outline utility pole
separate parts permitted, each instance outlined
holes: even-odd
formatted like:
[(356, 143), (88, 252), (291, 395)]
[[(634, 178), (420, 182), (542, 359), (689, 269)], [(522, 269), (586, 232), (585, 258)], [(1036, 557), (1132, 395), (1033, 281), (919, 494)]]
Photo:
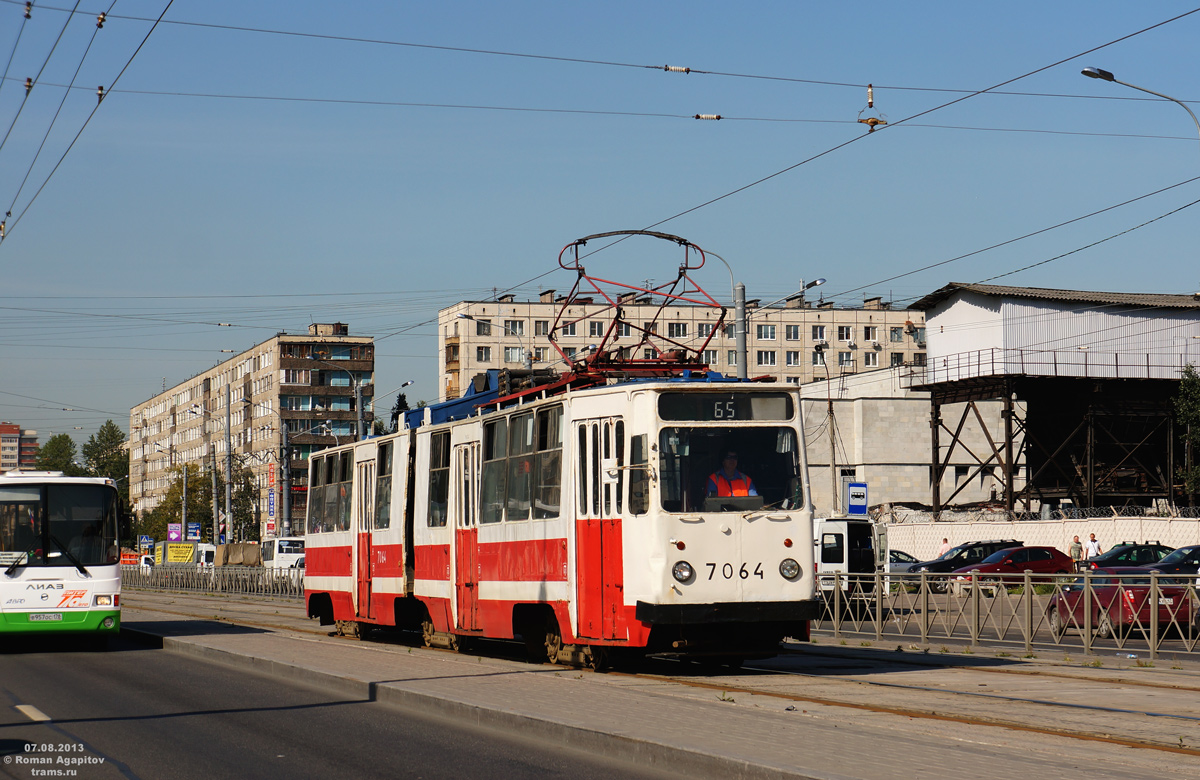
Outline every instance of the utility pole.
[(361, 441), (364, 437), (364, 419), (362, 399), (361, 377), (356, 381), (354, 381), (354, 392), (356, 413), (357, 417), (356, 422), (355, 441)]
[(225, 397), (225, 474), (226, 478), (225, 489), (225, 505), (226, 523), (232, 537), (232, 450), (231, 429), (231, 383), (227, 383)]
[(288, 439), (287, 423), (280, 414), (281, 436), (281, 447), (282, 455), (279, 479), (281, 494), (282, 536), (291, 536), (290, 466), (290, 447)]
[(213, 545), (219, 544), (220, 535), (219, 537), (220, 517), (217, 478), (217, 463), (215, 450), (212, 446), (210, 441), (211, 467), (211, 473), (213, 532)]

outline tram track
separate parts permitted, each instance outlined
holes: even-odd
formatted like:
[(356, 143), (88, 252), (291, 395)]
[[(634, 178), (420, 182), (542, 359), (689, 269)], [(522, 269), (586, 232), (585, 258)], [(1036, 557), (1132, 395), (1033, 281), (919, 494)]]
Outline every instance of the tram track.
[[(722, 696), (758, 696), (777, 700), (934, 721), (998, 728), (1200, 757), (1200, 749), (1179, 736), (1175, 745), (1165, 729), (1160, 739), (1045, 722), (1054, 718), (1032, 717), (1027, 718), (956, 711), (954, 701), (994, 702), (1005, 707), (1074, 715), (1124, 716), (1141, 722), (1176, 723), (1191, 731), (1200, 721), (1198, 716), (1147, 709), (1114, 707), (961, 689), (962, 685), (933, 686), (851, 678), (841, 675), (784, 669), (769, 665), (753, 664), (742, 668), (755, 675), (769, 675), (776, 683), (781, 677), (798, 678), (820, 685), (912, 694), (907, 703), (888, 702), (883, 695), (864, 702), (856, 696), (773, 689), (732, 679), (733, 671), (723, 679), (697, 679), (692, 675), (642, 669), (609, 672), (612, 677), (666, 683), (690, 689), (718, 692)], [(1031, 680), (1052, 679), (1103, 686), (1118, 686), (1181, 693), (1200, 692), (1200, 687), (1119, 676), (1078, 673), (1048, 669), (998, 669), (981, 665), (955, 666), (922, 659), (916, 653), (893, 659), (883, 652), (866, 659), (806, 647), (802, 650), (785, 648), (778, 657), (787, 661), (809, 657), (829, 658), (863, 664), (941, 670), (953, 675), (982, 673), (1025, 677)], [(305, 619), (273, 619), (260, 613), (262, 604), (249, 603), (243, 612), (236, 602), (210, 597), (191, 603), (142, 604), (135, 594), (125, 602), (129, 609), (184, 619), (203, 619), (256, 629), (297, 633), (327, 640), (360, 641), (354, 638), (339, 636), (329, 628), (316, 629), (304, 625)], [(375, 634), (375, 645), (411, 648), (413, 637), (388, 636), (387, 632)], [(496, 642), (487, 654), (507, 660), (516, 660), (505, 648), (512, 643)], [(650, 666), (682, 662), (659, 658), (645, 661)], [(1200, 746), (1200, 729), (1196, 729), (1196, 744)], [(451, 655), (460, 655), (452, 650), (440, 650)]]

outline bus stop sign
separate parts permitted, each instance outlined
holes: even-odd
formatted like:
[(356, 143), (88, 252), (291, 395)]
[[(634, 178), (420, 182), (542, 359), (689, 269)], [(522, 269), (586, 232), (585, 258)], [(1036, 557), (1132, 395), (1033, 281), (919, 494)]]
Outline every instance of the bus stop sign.
[(854, 482), (850, 482), (847, 486), (847, 495), (846, 510), (848, 515), (857, 516), (866, 516), (868, 507), (868, 488), (866, 483)]

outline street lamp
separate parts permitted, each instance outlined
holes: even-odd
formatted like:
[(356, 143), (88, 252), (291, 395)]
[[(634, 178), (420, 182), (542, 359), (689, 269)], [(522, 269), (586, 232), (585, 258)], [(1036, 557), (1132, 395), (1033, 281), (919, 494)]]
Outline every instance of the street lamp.
[[(336, 370), (346, 373), (354, 391), (356, 421), (355, 432), (355, 441), (362, 440), (365, 436), (364, 430), (365, 426), (365, 419), (363, 413), (362, 386), (362, 378), (361, 374), (356, 377), (355, 373), (330, 361), (310, 355), (309, 360), (327, 365)], [(372, 395), (372, 403), (375, 396)]]
[[(533, 355), (531, 350), (527, 349), (525, 345), (525, 334), (514, 327), (506, 325), (501, 322), (500, 327), (504, 333), (516, 336), (520, 339), (522, 352), (524, 357), (523, 365), (526, 370), (532, 370)], [(474, 316), (466, 313), (458, 313), (455, 318), (468, 320), (480, 323)], [(490, 326), (491, 323), (486, 323)]]
[(1099, 68), (1087, 67), (1082, 70), (1081, 74), (1087, 77), (1116, 83), (1174, 102), (1186, 110), (1196, 125), (1199, 138), (1200, 136), (1200, 122), (1192, 110), (1183, 102), (1170, 96), (1116, 79), (1113, 73)]
[(726, 260), (715, 252), (705, 251), (705, 256), (710, 255), (715, 257), (723, 263), (729, 272), (735, 309), (735, 347), (737, 354), (737, 378), (744, 380), (748, 378), (748, 361), (746, 337), (747, 333), (745, 298), (745, 285), (740, 282), (736, 282), (731, 268)]

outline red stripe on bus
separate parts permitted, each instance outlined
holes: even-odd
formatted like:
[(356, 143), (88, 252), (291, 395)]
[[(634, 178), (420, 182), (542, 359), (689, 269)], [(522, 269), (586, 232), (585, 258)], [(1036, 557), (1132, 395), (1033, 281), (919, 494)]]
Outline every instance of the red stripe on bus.
[(414, 550), (414, 566), (416, 579), (431, 580), (448, 580), (450, 576), (450, 545), (428, 545), (426, 546), (416, 546)]
[(567, 539), (549, 539), (542, 540), (510, 541), (477, 545), (481, 581), (567, 581)]

